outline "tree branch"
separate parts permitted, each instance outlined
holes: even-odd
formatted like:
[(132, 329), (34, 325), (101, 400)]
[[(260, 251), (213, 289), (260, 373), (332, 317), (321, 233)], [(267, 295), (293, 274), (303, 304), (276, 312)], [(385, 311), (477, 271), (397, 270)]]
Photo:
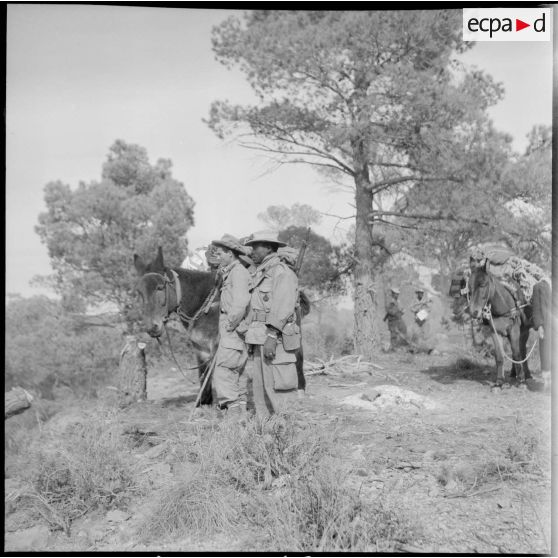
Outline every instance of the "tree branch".
[(490, 227), (491, 223), (477, 219), (463, 218), (450, 215), (437, 215), (415, 214), (408, 214), (396, 212), (384, 211), (371, 211), (372, 219), (370, 224), (377, 220), (375, 217), (376, 215), (389, 216), (421, 220), (434, 220), (441, 221), (462, 222), (482, 225)]

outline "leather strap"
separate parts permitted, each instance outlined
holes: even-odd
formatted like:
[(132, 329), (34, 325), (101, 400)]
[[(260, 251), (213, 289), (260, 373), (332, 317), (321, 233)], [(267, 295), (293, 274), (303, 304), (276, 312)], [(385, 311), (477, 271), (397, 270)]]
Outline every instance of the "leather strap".
[(170, 270), (174, 280), (175, 291), (176, 295), (176, 307), (179, 308), (182, 297), (182, 294), (180, 281), (177, 273), (172, 269)]

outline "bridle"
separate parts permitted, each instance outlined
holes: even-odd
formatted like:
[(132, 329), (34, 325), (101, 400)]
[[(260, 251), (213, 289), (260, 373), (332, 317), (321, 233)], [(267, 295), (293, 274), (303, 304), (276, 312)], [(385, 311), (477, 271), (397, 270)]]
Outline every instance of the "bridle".
[[(163, 324), (166, 324), (172, 314), (175, 312), (181, 320), (187, 324), (187, 330), (189, 334), (195, 323), (203, 313), (207, 314), (216, 296), (219, 286), (217, 282), (213, 287), (208, 295), (198, 310), (191, 317), (179, 307), (182, 299), (182, 289), (178, 275), (173, 269), (169, 269), (172, 275), (172, 279), (165, 274), (153, 272), (143, 275), (155, 275), (164, 281), (165, 295), (162, 305), (166, 307), (166, 314), (163, 318)], [(175, 290), (174, 291), (176, 303), (173, 307), (169, 305), (171, 289)]]
[[(173, 351), (170, 336), (166, 324), (172, 314), (175, 312), (183, 322), (187, 324), (187, 333), (189, 337), (195, 324), (202, 313), (207, 314), (212, 304), (219, 289), (219, 283), (217, 280), (209, 294), (200, 307), (193, 316), (189, 316), (179, 307), (182, 299), (182, 289), (178, 275), (173, 269), (169, 269), (173, 279), (171, 279), (165, 274), (155, 272), (151, 272), (143, 275), (155, 275), (163, 280), (165, 292), (165, 296), (162, 305), (166, 307), (166, 314), (163, 318), (163, 327), (167, 336), (170, 350), (173, 359), (181, 374), (187, 379), (191, 381), (184, 373), (177, 360)], [(196, 366), (186, 368), (186, 370), (193, 370), (201, 368), (213, 358), (213, 354), (207, 360)], [(176, 304), (172, 307), (169, 306), (170, 295), (170, 289), (174, 289)], [(162, 350), (162, 345), (159, 337), (156, 337), (158, 343)]]

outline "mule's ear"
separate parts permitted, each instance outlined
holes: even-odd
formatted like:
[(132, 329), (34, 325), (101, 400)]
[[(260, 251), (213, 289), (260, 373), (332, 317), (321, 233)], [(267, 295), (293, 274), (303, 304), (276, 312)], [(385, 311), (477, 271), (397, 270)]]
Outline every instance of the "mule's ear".
[(140, 276), (144, 274), (146, 269), (146, 265), (143, 260), (138, 254), (134, 254), (134, 265), (137, 272)]
[(164, 266), (163, 251), (161, 246), (159, 246), (158, 249), (157, 256), (154, 262), (154, 266), (156, 269), (163, 270)]

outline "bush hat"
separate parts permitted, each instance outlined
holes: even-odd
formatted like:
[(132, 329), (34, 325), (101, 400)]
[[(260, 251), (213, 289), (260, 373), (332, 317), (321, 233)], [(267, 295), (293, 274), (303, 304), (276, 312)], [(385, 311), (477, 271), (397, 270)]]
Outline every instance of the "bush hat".
[(278, 233), (273, 231), (261, 231), (251, 234), (246, 241), (244, 245), (251, 246), (256, 243), (267, 243), (275, 245), (278, 247), (282, 247), (286, 246), (286, 243), (278, 240)]
[(229, 234), (225, 234), (220, 240), (215, 240), (211, 242), (215, 246), (219, 246), (224, 247), (234, 252), (239, 255), (246, 255), (246, 250), (241, 244), (239, 240), (233, 236)]

